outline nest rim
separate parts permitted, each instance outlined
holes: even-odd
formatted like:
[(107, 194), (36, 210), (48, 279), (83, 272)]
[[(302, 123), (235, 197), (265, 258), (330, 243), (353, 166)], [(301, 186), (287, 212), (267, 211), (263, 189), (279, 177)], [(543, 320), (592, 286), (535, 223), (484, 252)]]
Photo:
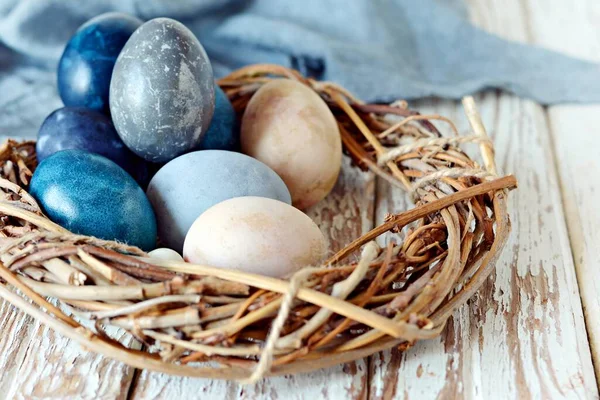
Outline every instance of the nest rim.
[[(296, 71), (278, 66), (261, 64), (242, 68), (219, 81), (238, 112), (261, 85), (272, 79), (295, 79), (314, 89), (332, 109), (341, 129), (344, 150), (357, 165), (412, 193), (417, 202), (416, 207), (390, 217), (382, 224), (352, 242), (315, 269), (305, 268), (288, 280), (188, 263), (150, 259), (137, 249), (117, 243), (72, 234), (46, 218), (26, 189), (36, 162), (31, 150), (34, 142), (7, 142), (0, 150), (1, 175), (0, 184), (7, 200), (0, 201), (0, 216), (3, 220), (0, 271), (0, 296), (50, 327), (88, 349), (137, 368), (175, 375), (254, 382), (266, 376), (308, 372), (356, 360), (398, 345), (410, 346), (416, 339), (427, 339), (439, 335), (453, 311), (468, 300), (489, 276), (510, 232), (510, 222), (507, 210), (507, 191), (517, 186), (513, 176), (498, 177), (494, 162), (493, 149), (471, 98), (463, 101), (471, 125), (476, 134), (468, 140), (479, 144), (485, 168), (465, 161), (462, 154), (452, 153), (461, 140), (443, 139), (431, 121), (444, 117), (424, 118), (404, 107), (363, 103), (335, 84), (304, 78)], [(62, 292), (48, 292), (48, 277), (65, 273), (67, 264), (90, 279), (92, 273), (71, 260), (77, 259), (99, 274), (114, 277), (113, 286), (133, 287), (127, 300), (132, 308), (145, 301), (150, 290), (159, 302), (172, 295), (209, 296), (204, 293), (186, 293), (188, 283), (174, 280), (182, 277), (212, 289), (227, 282), (247, 286), (249, 293), (232, 295), (239, 299), (238, 309), (227, 327), (246, 316), (250, 306), (267, 294), (274, 294), (259, 311), (269, 308), (257, 321), (270, 321), (261, 345), (241, 344), (230, 338), (246, 333), (244, 326), (221, 339), (213, 349), (241, 349), (211, 353), (210, 345), (202, 344), (208, 333), (183, 334), (174, 327), (144, 329), (134, 323), (129, 329), (116, 325), (144, 342), (167, 343), (160, 353), (129, 348), (108, 337), (97, 319), (88, 319), (96, 325), (88, 328), (43, 297), (57, 297), (74, 312), (87, 301), (91, 304), (95, 300), (70, 299)], [(384, 269), (391, 268), (392, 258), (399, 266), (404, 243), (384, 249), (369, 247), (375, 237), (430, 218), (447, 229), (445, 256), (428, 249), (439, 258), (407, 278), (403, 291), (388, 293), (389, 304), (411, 288), (419, 286), (400, 311), (389, 317), (368, 306), (379, 284), (386, 280)], [(422, 155), (413, 153), (435, 147), (452, 158), (429, 176), (418, 176), (407, 164)], [(299, 338), (300, 346), (284, 352), (278, 351), (278, 341), (305, 328), (320, 310), (329, 310), (329, 315), (308, 334)], [(290, 332), (282, 332), (290, 312), (298, 302), (319, 308), (307, 322)], [(339, 267), (349, 269), (344, 278), (318, 291), (302, 276), (320, 272), (322, 278)], [(365, 335), (376, 336), (374, 340), (364, 339), (355, 346), (336, 342), (340, 336), (347, 338), (348, 325), (368, 326)], [(385, 143), (399, 128), (411, 126), (416, 132), (412, 145)], [(219, 367), (188, 365), (184, 358), (201, 352), (207, 357), (192, 361), (218, 361)], [(333, 295), (335, 285), (346, 286), (352, 277), (354, 286), (341, 299)], [(343, 260), (360, 248), (364, 250), (360, 262), (342, 264)], [(23, 271), (28, 268), (45, 270), (49, 273), (37, 279)], [(40, 254), (54, 245), (62, 250), (46, 260)], [(403, 117), (400, 122), (388, 123), (379, 116), (393, 114)], [(408, 313), (418, 295), (425, 299), (415, 313)], [(421, 282), (428, 273), (438, 289)], [(74, 291), (91, 286), (68, 281)], [(337, 335), (332, 335), (340, 325), (347, 326)], [(328, 338), (330, 346), (315, 346)], [(441, 275), (451, 281), (439, 284)], [(252, 347), (245, 358), (237, 356)], [(470, 210), (469, 217), (462, 216), (466, 207)], [(100, 312), (83, 308), (89, 315)], [(473, 245), (480, 250), (471, 254)], [(162, 355), (170, 347), (168, 358)], [(187, 342), (189, 347), (178, 355)], [(349, 342), (356, 344), (356, 335)], [(450, 194), (444, 185), (451, 186)]]

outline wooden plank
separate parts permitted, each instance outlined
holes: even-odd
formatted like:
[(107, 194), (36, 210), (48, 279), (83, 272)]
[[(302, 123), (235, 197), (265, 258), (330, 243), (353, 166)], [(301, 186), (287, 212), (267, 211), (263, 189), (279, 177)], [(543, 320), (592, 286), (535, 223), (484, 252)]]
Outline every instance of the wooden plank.
[[(152, 399), (195, 398), (199, 397), (225, 399), (273, 399), (277, 398), (294, 399), (362, 399), (366, 398), (368, 381), (368, 365), (366, 359), (329, 369), (301, 375), (269, 378), (255, 385), (242, 386), (236, 383), (211, 380), (175, 377), (149, 372), (141, 372), (132, 392), (132, 399)], [(350, 160), (344, 156), (342, 173), (332, 193), (307, 213), (319, 226), (330, 242), (331, 254), (353, 239), (372, 228), (373, 216), (375, 180), (371, 173), (364, 173), (350, 166)]]
[[(596, 380), (600, 379), (600, 252), (597, 247), (600, 242), (600, 212), (598, 212), (598, 201), (600, 190), (600, 105), (562, 105), (550, 107), (548, 111), (548, 118), (553, 139), (554, 150), (557, 160), (563, 201), (587, 327), (596, 373)], [(526, 4), (530, 22), (531, 42), (578, 57), (600, 63), (600, 2), (593, 0), (585, 0), (574, 2), (567, 7), (560, 0), (528, 0)]]
[[(94, 399), (98, 398), (117, 399), (125, 399), (133, 376), (134, 369), (120, 363), (89, 352), (78, 345), (63, 337), (4, 302), (0, 306), (0, 327), (2, 334), (0, 341), (0, 368), (2, 372), (0, 379), (0, 399), (27, 398), (52, 398), (56, 399), (73, 398)], [(131, 342), (131, 337), (122, 333), (116, 337), (123, 341)]]
[[(26, 355), (14, 378), (11, 393), (7, 398), (49, 398), (60, 399), (71, 398), (94, 399), (102, 398), (113, 399), (126, 399), (129, 386), (133, 377), (134, 369), (129, 367), (122, 363), (91, 353), (46, 327), (36, 322), (32, 327), (32, 337), (30, 341), (22, 343), (26, 346)], [(120, 340), (131, 340), (128, 336), (120, 336)]]
[[(423, 342), (407, 353), (389, 352), (373, 358), (371, 397), (427, 397), (458, 394), (462, 397), (537, 396), (592, 397), (598, 394), (590, 385), (590, 366), (579, 308), (566, 239), (553, 164), (545, 162), (544, 157), (551, 158), (544, 116), (538, 106), (503, 95), (496, 99), (493, 93), (483, 97), (484, 121), (504, 137), (504, 146), (511, 146), (509, 137), (518, 138), (521, 145), (534, 145), (531, 154), (523, 149), (508, 157), (503, 164), (507, 171), (516, 171), (522, 185), (512, 206), (514, 231), (509, 248), (499, 265), (495, 285), (490, 282), (470, 304), (459, 311), (441, 340)], [(591, 204), (595, 187), (580, 183), (586, 177), (597, 177), (598, 170), (585, 164), (597, 143), (588, 135), (581, 135), (581, 141), (572, 144), (573, 131), (581, 132), (594, 125), (589, 113), (577, 108), (580, 126), (570, 116), (556, 123), (551, 109), (549, 114), (557, 152), (571, 238), (577, 243), (598, 243)], [(319, 395), (318, 389), (326, 388), (328, 394), (339, 394), (338, 390), (352, 390), (353, 397), (360, 397), (366, 392), (364, 383), (356, 388), (338, 383), (347, 379), (342, 372), (320, 372), (311, 381), (310, 376), (272, 379), (250, 388), (191, 379), (167, 378), (158, 374), (150, 374), (156, 383), (144, 384), (144, 373), (135, 388), (134, 397), (157, 398), (209, 395), (230, 398), (240, 395), (247, 398), (294, 394), (301, 396)], [(0, 398), (5, 392), (6, 385), (19, 371), (13, 366), (28, 355), (29, 348), (8, 339), (42, 333), (39, 329), (29, 329), (31, 321), (4, 304), (0, 309), (0, 328), (10, 330), (0, 343), (0, 369), (9, 372), (0, 378)], [(520, 3), (496, 1), (470, 5), (485, 28), (523, 40), (523, 29), (513, 29), (526, 26)], [(581, 288), (585, 303), (586, 290), (596, 290), (592, 300), (600, 297), (591, 277), (599, 262), (591, 246), (574, 247), (575, 259), (580, 275), (587, 277)], [(564, 4), (554, 0), (545, 6), (539, 1), (531, 18), (548, 18), (562, 25), (566, 21), (586, 32), (597, 34), (590, 27), (566, 16)], [(585, 13), (587, 18), (596, 15), (590, 1), (571, 4), (568, 11), (575, 16)], [(444, 102), (433, 106), (435, 110), (446, 115), (460, 112), (452, 103)], [(344, 218), (331, 217), (331, 225), (343, 228)], [(537, 237), (542, 232), (550, 232), (551, 236), (529, 243), (529, 238)], [(572, 33), (555, 42), (572, 45)], [(533, 198), (540, 209), (532, 206), (515, 209)], [(595, 302), (586, 310), (590, 322), (590, 308), (594, 312), (600, 309)], [(557, 349), (566, 349), (576, 354), (555, 354)], [(402, 200), (395, 197), (391, 199), (402, 207)], [(535, 41), (537, 27), (534, 22), (532, 30)], [(590, 52), (598, 49), (597, 45), (590, 45)], [(545, 171), (534, 170), (545, 164)], [(520, 117), (513, 121), (512, 113)], [(533, 189), (538, 181), (538, 193)], [(521, 138), (528, 133), (534, 137)], [(460, 128), (467, 128), (463, 120)]]
[(30, 340), (31, 332), (29, 328), (34, 321), (5, 301), (0, 301), (0, 332), (3, 332), (0, 336), (0, 370), (3, 372), (0, 375), (0, 398), (8, 398), (5, 394), (9, 394), (14, 379), (25, 356), (27, 347), (24, 343)]
[[(494, 273), (473, 299), (454, 314), (441, 338), (427, 342), (421, 342), (405, 353), (391, 351), (372, 357), (370, 399), (411, 398), (592, 398), (597, 395), (569, 245), (553, 162), (544, 110), (537, 104), (506, 94), (490, 92), (476, 97), (484, 121), (496, 145), (498, 164), (501, 170), (517, 174), (520, 189), (510, 194), (510, 211), (514, 230)], [(451, 117), (458, 123), (459, 131), (467, 132), (468, 124), (458, 103), (441, 101), (417, 104), (426, 112), (434, 112)], [(382, 196), (377, 205), (376, 218), (381, 219), (391, 201)], [(392, 197), (403, 195), (392, 192)]]

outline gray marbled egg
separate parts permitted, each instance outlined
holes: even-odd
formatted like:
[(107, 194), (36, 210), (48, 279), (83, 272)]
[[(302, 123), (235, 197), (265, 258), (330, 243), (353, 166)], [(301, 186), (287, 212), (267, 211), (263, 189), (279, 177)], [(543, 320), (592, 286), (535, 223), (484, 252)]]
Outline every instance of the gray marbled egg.
[(123, 141), (132, 151), (151, 162), (164, 162), (193, 149), (199, 144), (210, 123), (214, 109), (214, 92), (212, 67), (204, 49), (192, 32), (179, 22), (168, 18), (156, 18), (145, 23), (137, 29), (128, 41), (116, 61), (110, 85), (110, 109), (115, 127)]

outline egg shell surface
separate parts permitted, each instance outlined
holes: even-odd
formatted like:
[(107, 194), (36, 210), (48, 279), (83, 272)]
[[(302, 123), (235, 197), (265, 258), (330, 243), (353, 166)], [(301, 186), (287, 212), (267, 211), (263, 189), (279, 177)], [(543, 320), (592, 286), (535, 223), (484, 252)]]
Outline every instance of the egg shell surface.
[(317, 225), (306, 215), (292, 206), (276, 200), (258, 197), (241, 197), (224, 201), (212, 207), (198, 217), (190, 229), (186, 238), (183, 252), (185, 260), (191, 263), (237, 270), (274, 277), (287, 277), (303, 267), (319, 265), (326, 253), (327, 242)]
[(149, 174), (147, 163), (128, 149), (117, 134), (110, 118), (101, 112), (90, 109), (78, 107), (66, 107), (56, 110), (47, 117), (39, 129), (36, 144), (36, 155), (39, 163), (58, 151), (69, 149), (78, 149), (83, 150), (101, 155), (111, 160), (127, 171), (142, 187), (146, 186), (149, 180)]
[(243, 116), (241, 128), (241, 144), (243, 152), (263, 162), (279, 174), (289, 188), (294, 206), (304, 210), (325, 198), (334, 186), (340, 171), (342, 154), (341, 139), (336, 120), (326, 104), (314, 91), (302, 83), (288, 79), (276, 79), (262, 86), (253, 96), (249, 102)]
[(150, 162), (166, 162), (177, 156), (196, 149), (209, 126), (214, 110), (214, 83), (212, 67), (204, 49), (192, 32), (179, 22), (168, 18), (156, 18), (145, 23), (136, 30), (121, 52), (116, 62), (110, 86), (110, 109), (114, 124), (124, 143), (135, 153)]
[(184, 260), (182, 256), (174, 250), (167, 248), (158, 248), (149, 252), (148, 255), (152, 258), (161, 260), (174, 261), (179, 261), (183, 262)]
[(199, 150), (220, 150), (239, 151), (240, 145), (240, 129), (236, 113), (232, 105), (224, 91), (217, 85), (215, 85), (215, 107), (213, 116), (208, 130), (200, 143)]
[(156, 219), (150, 203), (137, 183), (122, 169), (116, 164), (102, 156), (80, 150), (65, 150), (54, 154), (43, 161), (36, 169), (30, 184), (30, 193), (39, 203), (50, 219), (72, 232), (108, 240), (115, 240), (139, 247), (144, 250), (149, 251), (155, 247), (156, 237)]
[(258, 196), (276, 199), (291, 204), (289, 191), (280, 177), (263, 163), (240, 153), (218, 150), (206, 150), (189, 153), (172, 160), (159, 170), (149, 183), (147, 195), (157, 215), (159, 237), (164, 245), (177, 251), (182, 251), (185, 237), (189, 229), (198, 216), (217, 203), (231, 198), (245, 196)]
[(93, 18), (81, 26), (69, 41), (59, 62), (57, 74), (58, 88), (61, 99), (66, 106), (84, 107), (106, 112), (109, 108), (109, 91), (113, 68), (119, 54), (129, 38), (142, 23), (139, 19), (127, 14), (111, 12)]

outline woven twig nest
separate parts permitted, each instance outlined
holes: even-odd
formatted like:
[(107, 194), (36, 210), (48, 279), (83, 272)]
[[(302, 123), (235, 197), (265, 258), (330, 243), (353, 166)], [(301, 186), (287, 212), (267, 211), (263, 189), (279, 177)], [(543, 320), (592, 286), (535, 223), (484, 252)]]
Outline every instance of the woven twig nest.
[[(271, 79), (295, 79), (311, 87), (325, 100), (338, 120), (345, 150), (355, 164), (410, 192), (417, 206), (409, 211), (389, 216), (384, 223), (343, 248), (320, 267), (307, 267), (285, 280), (199, 265), (150, 259), (141, 250), (121, 244), (73, 234), (49, 220), (26, 190), (36, 163), (34, 142), (7, 142), (0, 150), (0, 186), (4, 196), (0, 203), (0, 296), (88, 349), (139, 368), (179, 375), (254, 381), (264, 376), (304, 372), (358, 359), (393, 346), (410, 346), (415, 340), (433, 338), (441, 332), (448, 317), (478, 289), (490, 273), (508, 235), (510, 226), (506, 208), (507, 189), (517, 186), (513, 176), (497, 177), (492, 148), (471, 99), (463, 100), (474, 134), (460, 137), (451, 122), (439, 116), (422, 116), (407, 109), (403, 101), (389, 105), (365, 104), (334, 84), (306, 79), (293, 70), (271, 65), (254, 65), (237, 71), (219, 81), (238, 112), (242, 112), (254, 92)], [(129, 349), (106, 334), (108, 325), (124, 329), (144, 344), (143, 350)], [(458, 145), (467, 142), (479, 143), (484, 168), (471, 159)], [(384, 233), (397, 237), (383, 250), (372, 241)], [(431, 121), (449, 123), (455, 135), (443, 137)]]

